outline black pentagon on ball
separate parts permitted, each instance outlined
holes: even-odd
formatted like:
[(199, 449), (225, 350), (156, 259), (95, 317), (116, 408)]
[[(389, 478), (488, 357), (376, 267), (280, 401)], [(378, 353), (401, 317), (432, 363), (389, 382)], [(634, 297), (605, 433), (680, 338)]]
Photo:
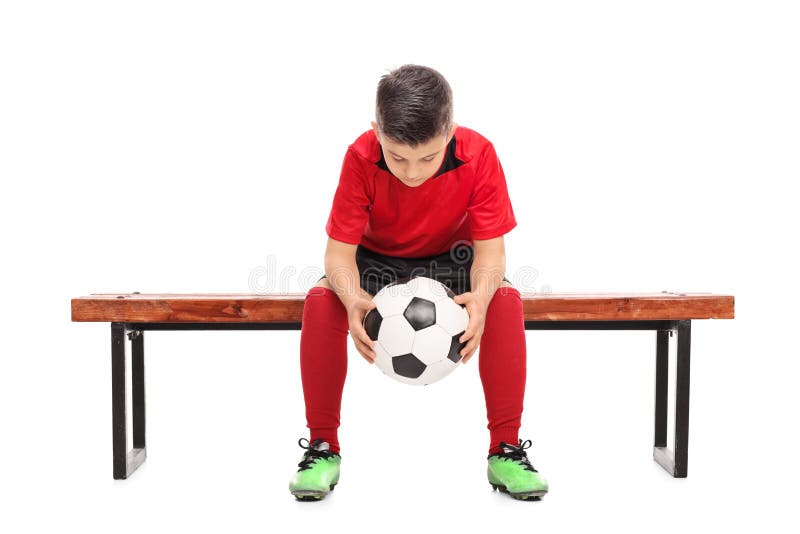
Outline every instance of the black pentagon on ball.
[(377, 341), (380, 328), (383, 319), (377, 308), (375, 308), (368, 311), (363, 321), (363, 325), (369, 338), (374, 341)]
[(460, 351), (466, 346), (466, 342), (462, 343), (459, 342), (459, 338), (466, 332), (462, 332), (452, 337), (450, 349), (448, 354), (448, 358), (455, 363), (458, 363), (462, 357)]
[(392, 360), (393, 369), (396, 374), (407, 378), (416, 379), (426, 370), (426, 364), (410, 353), (404, 355), (393, 357)]
[(436, 312), (434, 303), (423, 298), (413, 297), (403, 314), (406, 319), (416, 332), (433, 325), (436, 323)]

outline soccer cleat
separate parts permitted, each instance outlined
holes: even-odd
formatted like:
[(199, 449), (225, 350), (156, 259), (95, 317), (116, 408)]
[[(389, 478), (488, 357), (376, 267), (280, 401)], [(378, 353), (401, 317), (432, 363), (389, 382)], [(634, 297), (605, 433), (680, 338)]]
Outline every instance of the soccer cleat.
[[(298, 464), (299, 468), (292, 478), (289, 484), (290, 491), (299, 501), (317, 501), (323, 499), (338, 484), (341, 458), (339, 454), (330, 451), (328, 443), (318, 439), (311, 443), (305, 438), (301, 438), (298, 442), (299, 446), (306, 450), (300, 463)], [(304, 439), (310, 444), (306, 447), (301, 444)]]
[(531, 444), (531, 439), (524, 442), (520, 439), (517, 447), (501, 441), (502, 452), (489, 455), (487, 472), (488, 478), (493, 490), (498, 490), (520, 500), (540, 500), (548, 491), (548, 484), (532, 465), (529, 460), (525, 451)]

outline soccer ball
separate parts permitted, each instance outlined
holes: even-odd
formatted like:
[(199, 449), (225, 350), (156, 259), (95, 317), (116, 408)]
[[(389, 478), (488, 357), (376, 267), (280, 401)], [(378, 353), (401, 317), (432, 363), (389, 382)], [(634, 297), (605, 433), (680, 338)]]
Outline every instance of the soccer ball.
[(375, 363), (383, 373), (401, 382), (414, 385), (428, 385), (445, 377), (457, 367), (461, 359), (460, 352), (466, 344), (458, 342), (470, 320), (465, 307), (452, 300), (455, 295), (447, 286), (433, 279), (421, 275), (398, 280), (382, 288), (373, 299), (377, 306), (365, 315), (363, 325), (369, 337), (374, 341)]

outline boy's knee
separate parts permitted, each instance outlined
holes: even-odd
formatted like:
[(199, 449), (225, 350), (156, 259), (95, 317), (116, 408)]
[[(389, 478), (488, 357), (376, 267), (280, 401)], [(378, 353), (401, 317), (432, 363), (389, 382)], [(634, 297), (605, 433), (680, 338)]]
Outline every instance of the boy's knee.
[(313, 297), (328, 297), (335, 296), (335, 292), (333, 290), (325, 277), (323, 277), (311, 288), (307, 292), (306, 296), (306, 300)]
[(308, 290), (304, 303), (303, 316), (304, 321), (308, 319), (319, 319), (328, 322), (334, 322), (341, 327), (346, 329), (347, 321), (347, 316), (344, 306), (332, 288), (324, 278), (318, 281), (316, 285)]
[(500, 296), (512, 295), (517, 297), (521, 297), (521, 293), (507, 280), (504, 279), (495, 294), (495, 297)]
[(322, 287), (327, 289), (332, 290), (329, 283), (328, 282), (326, 277), (322, 277), (317, 283), (314, 287)]

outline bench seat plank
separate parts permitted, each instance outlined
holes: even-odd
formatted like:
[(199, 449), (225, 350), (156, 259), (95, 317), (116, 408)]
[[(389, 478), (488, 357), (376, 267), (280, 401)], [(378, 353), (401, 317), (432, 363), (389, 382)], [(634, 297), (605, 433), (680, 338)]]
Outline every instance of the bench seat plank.
[[(188, 323), (195, 322), (301, 322), (306, 293), (261, 294), (211, 293), (177, 294), (172, 293), (154, 294), (129, 293), (125, 294), (94, 294), (71, 299), (72, 322)], [(734, 296), (706, 293), (683, 293), (662, 292), (658, 293), (578, 293), (522, 294), (524, 319), (528, 321), (615, 321), (648, 320), (734, 319)]]

